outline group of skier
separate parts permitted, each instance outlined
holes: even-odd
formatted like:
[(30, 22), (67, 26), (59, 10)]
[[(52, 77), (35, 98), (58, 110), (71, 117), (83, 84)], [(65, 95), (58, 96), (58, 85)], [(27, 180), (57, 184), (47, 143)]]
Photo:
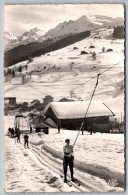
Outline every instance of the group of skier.
[[(17, 143), (20, 143), (20, 138), (21, 132), (19, 128), (17, 127), (14, 128), (16, 129), (12, 128), (9, 127), (8, 132), (10, 133), (10, 137), (12, 138), (16, 138)], [(24, 148), (26, 148), (26, 145), (28, 149), (29, 147), (29, 137), (26, 133), (24, 136)], [(32, 133), (32, 127), (30, 127), (30, 133)]]

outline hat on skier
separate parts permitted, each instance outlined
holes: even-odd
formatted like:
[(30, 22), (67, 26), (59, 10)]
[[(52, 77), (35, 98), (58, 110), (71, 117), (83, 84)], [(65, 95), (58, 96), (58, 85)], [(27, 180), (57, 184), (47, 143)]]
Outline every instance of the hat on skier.
[(65, 141), (66, 143), (71, 141), (69, 140), (71, 139), (66, 139)]

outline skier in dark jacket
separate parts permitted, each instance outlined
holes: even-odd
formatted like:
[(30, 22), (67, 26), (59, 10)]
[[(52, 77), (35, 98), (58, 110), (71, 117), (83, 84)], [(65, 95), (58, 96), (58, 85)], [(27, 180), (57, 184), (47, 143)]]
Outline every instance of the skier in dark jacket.
[(68, 165), (69, 165), (71, 176), (71, 180), (74, 181), (75, 181), (73, 177), (73, 173), (74, 161), (73, 150), (73, 146), (72, 145), (68, 145), (70, 144), (70, 140), (68, 139), (65, 140), (66, 144), (63, 148), (64, 156), (63, 162), (64, 176), (64, 182), (67, 182), (67, 171)]
[(24, 147), (25, 149), (27, 144), (27, 148), (29, 148), (28, 143), (29, 136), (26, 134), (24, 136)]

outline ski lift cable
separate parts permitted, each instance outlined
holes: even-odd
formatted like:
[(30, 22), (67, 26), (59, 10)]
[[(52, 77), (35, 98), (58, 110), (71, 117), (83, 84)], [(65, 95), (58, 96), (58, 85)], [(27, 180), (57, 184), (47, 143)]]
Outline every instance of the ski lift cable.
[(29, 86), (36, 91), (44, 95), (49, 95), (44, 93), (43, 93), (40, 91), (36, 89), (32, 86), (31, 85), (29, 82)]
[[(109, 83), (111, 82), (113, 84), (107, 84), (109, 85), (107, 86), (112, 86), (116, 87), (117, 85), (110, 80), (109, 80), (109, 77), (108, 79), (106, 75), (105, 75), (107, 79), (105, 79), (101, 82), (103, 83), (107, 81), (108, 80), (109, 81), (111, 81)], [(83, 89), (83, 85), (81, 89), (78, 89), (77, 94), (81, 94), (81, 91), (85, 90)], [(101, 76), (103, 76), (102, 74)], [(89, 98), (88, 97), (88, 99), (89, 99)]]
[[(85, 115), (85, 119), (86, 118), (89, 108), (91, 104), (91, 102), (95, 93), (98, 83), (99, 76), (101, 75), (108, 70), (109, 70), (117, 64), (114, 65), (101, 73), (97, 74), (97, 80), (94, 90), (90, 99), (89, 104), (86, 111)], [(79, 134), (83, 127), (84, 123), (84, 120), (81, 124), (80, 128), (74, 142), (73, 147), (73, 149), (78, 138)]]
[[(122, 62), (124, 60), (122, 60), (120, 61), (115, 64), (113, 64), (113, 65), (102, 72), (99, 72), (100, 76), (101, 75), (113, 68), (115, 66)], [(96, 78), (96, 76), (95, 76), (90, 79), (80, 84), (82, 86), (86, 84), (92, 80)], [(72, 90), (69, 91), (64, 94), (62, 94), (64, 95), (57, 98), (56, 97), (56, 101), (63, 97), (65, 95), (71, 91)], [(79, 86), (78, 86), (73, 89), (73, 90), (77, 89)]]
[(108, 80), (110, 84), (111, 83), (114, 87), (118, 85), (116, 83), (112, 83), (114, 82), (108, 77), (104, 74), (101, 76), (105, 76), (107, 78), (103, 80), (105, 81), (104, 82)]
[[(109, 77), (106, 76), (106, 74), (101, 75), (101, 76), (105, 76), (107, 78), (102, 81), (104, 82), (108, 81), (107, 80), (112, 83), (113, 86), (116, 87), (118, 85), (115, 83), (111, 81), (113, 80), (109, 79), (117, 76), (121, 74), (122, 73), (124, 73), (122, 72), (120, 73), (119, 73), (113, 76)], [(77, 94), (80, 94), (80, 91), (84, 90), (83, 89), (83, 86), (81, 86), (82, 88), (80, 90), (79, 88)], [(109, 86), (111, 86), (110, 83)], [(99, 73), (99, 72), (98, 71), (98, 73)], [(88, 99), (89, 99), (89, 98), (88, 97)]]
[[(91, 96), (87, 109), (85, 115), (85, 119), (87, 115), (89, 109), (94, 95), (97, 87), (100, 74), (97, 74), (97, 80), (95, 86), (95, 87)], [(73, 147), (74, 148), (76, 142), (80, 132), (82, 129), (84, 124), (84, 120), (81, 124), (80, 128), (74, 142)]]

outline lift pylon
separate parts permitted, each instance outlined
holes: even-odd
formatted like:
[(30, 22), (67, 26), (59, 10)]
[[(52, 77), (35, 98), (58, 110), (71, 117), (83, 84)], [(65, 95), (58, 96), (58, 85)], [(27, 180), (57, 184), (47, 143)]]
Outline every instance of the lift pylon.
[(21, 114), (16, 114), (15, 117), (14, 123), (14, 127), (19, 129), (21, 132), (22, 133), (30, 133), (30, 125), (25, 117), (26, 116), (24, 116), (20, 113)]

